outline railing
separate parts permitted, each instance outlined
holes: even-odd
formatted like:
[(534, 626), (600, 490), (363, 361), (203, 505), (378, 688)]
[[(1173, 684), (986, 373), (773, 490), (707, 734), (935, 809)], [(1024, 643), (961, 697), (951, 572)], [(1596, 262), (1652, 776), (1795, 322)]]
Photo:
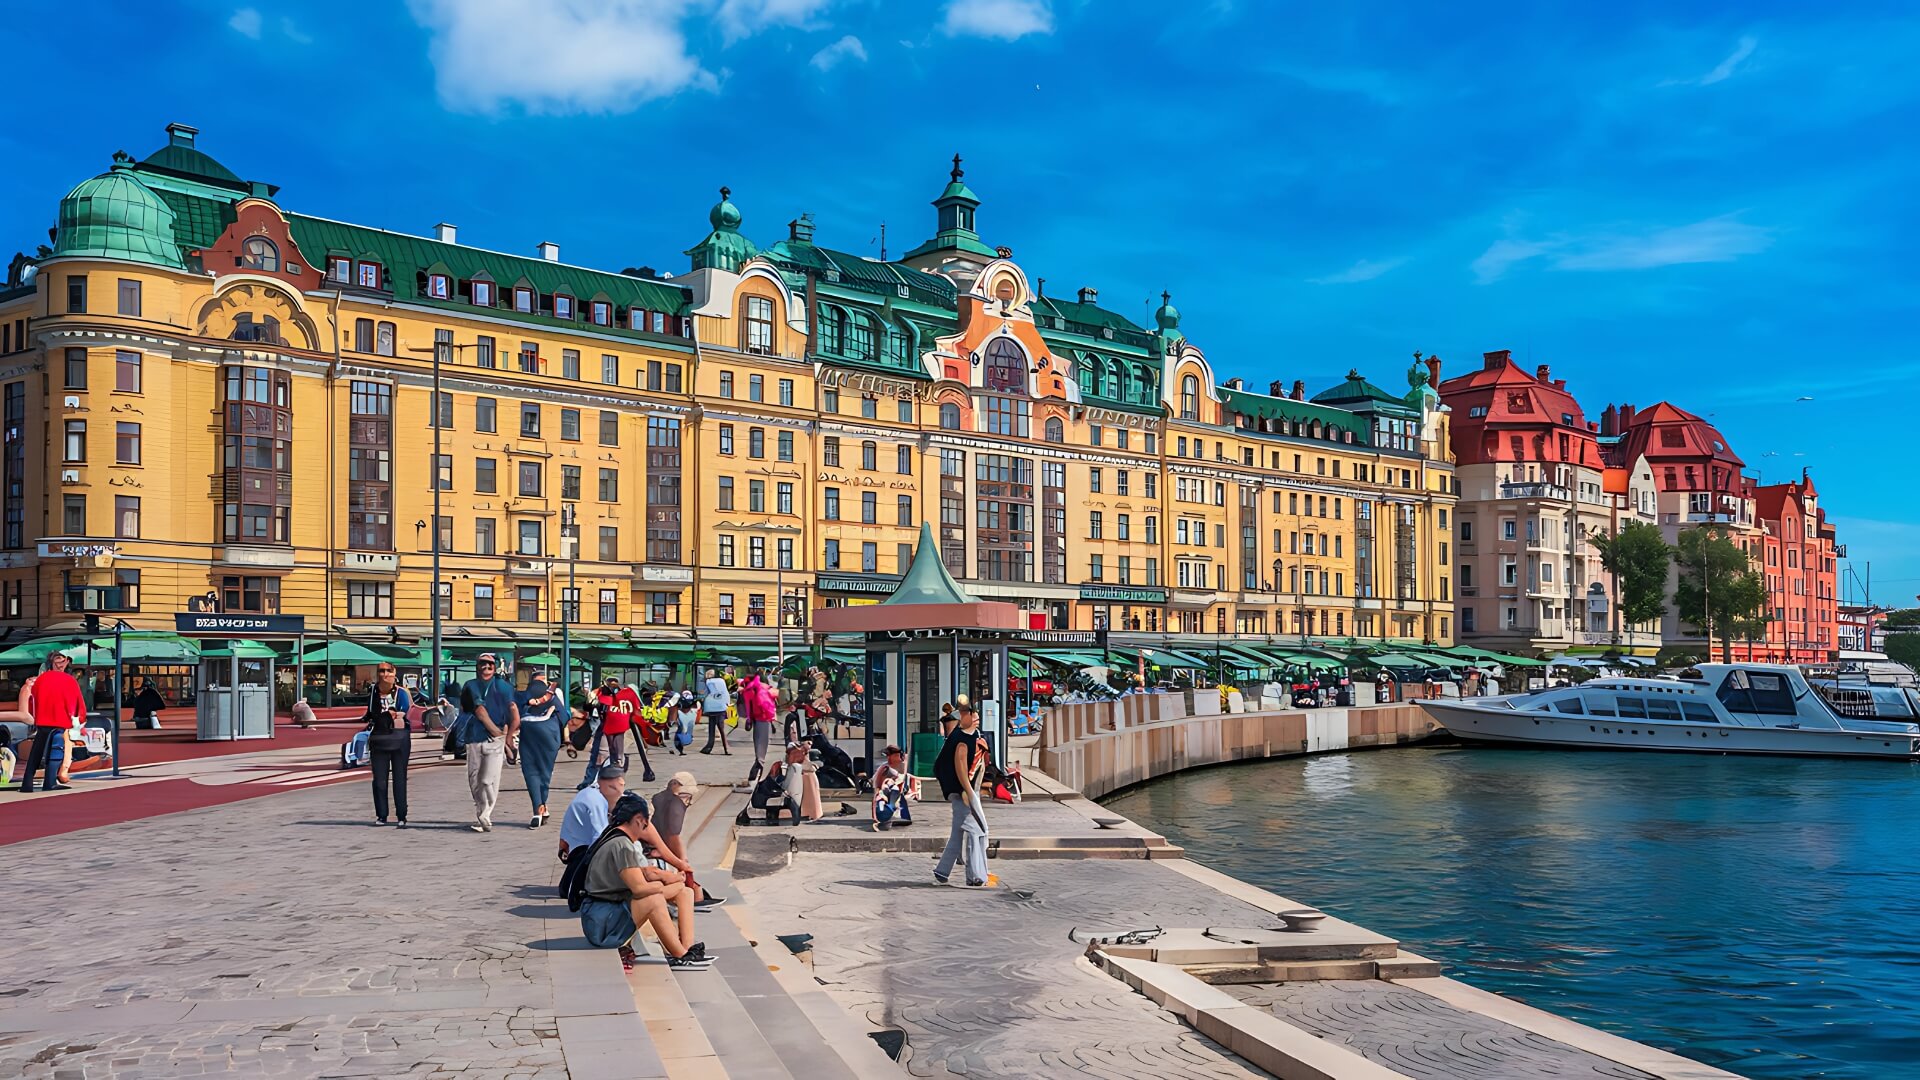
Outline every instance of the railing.
[(1572, 495), (1570, 490), (1564, 486), (1543, 482), (1525, 482), (1521, 483), (1501, 483), (1500, 488), (1500, 497), (1504, 499), (1539, 498), (1548, 498), (1571, 501)]

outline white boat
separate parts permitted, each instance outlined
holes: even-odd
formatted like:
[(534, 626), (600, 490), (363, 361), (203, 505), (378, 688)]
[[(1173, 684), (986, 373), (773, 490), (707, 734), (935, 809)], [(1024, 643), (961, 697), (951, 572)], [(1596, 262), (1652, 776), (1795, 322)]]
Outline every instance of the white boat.
[(1419, 703), (1449, 732), (1466, 742), (1574, 748), (1913, 759), (1920, 756), (1920, 723), (1840, 716), (1812, 687), (1798, 668), (1783, 665), (1704, 664), (1695, 679), (1598, 678), (1579, 685), (1504, 697), (1423, 700)]

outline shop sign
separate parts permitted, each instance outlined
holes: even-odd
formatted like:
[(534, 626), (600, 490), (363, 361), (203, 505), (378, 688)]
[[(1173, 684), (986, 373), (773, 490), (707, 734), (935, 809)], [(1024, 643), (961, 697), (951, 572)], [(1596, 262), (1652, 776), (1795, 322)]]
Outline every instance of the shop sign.
[(648, 582), (685, 584), (691, 584), (693, 577), (693, 569), (686, 567), (643, 565), (641, 569), (641, 580)]
[(1137, 587), (1087, 585), (1079, 587), (1079, 599), (1115, 602), (1160, 604), (1167, 601), (1166, 589)]
[(897, 589), (899, 582), (898, 577), (858, 577), (820, 576), (816, 588), (821, 591), (828, 591), (875, 594), (890, 594)]
[(386, 553), (355, 551), (349, 550), (340, 553), (340, 568), (347, 570), (386, 573), (396, 573), (398, 568), (398, 556), (394, 553)]
[(300, 635), (306, 632), (305, 615), (229, 614), (210, 612), (182, 612), (175, 615), (177, 631), (183, 634), (206, 636), (249, 635), (255, 634)]
[(48, 542), (41, 542), (39, 546), (39, 557), (44, 558), (58, 558), (87, 559), (116, 556), (119, 552), (118, 544)]

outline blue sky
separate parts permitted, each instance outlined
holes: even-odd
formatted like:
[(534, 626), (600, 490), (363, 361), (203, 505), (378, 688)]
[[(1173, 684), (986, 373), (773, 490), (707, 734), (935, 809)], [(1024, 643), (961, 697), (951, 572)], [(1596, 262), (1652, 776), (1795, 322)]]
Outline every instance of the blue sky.
[(1920, 519), (1906, 414), (1920, 398), (1920, 279), (1909, 247), (1919, 231), (1920, 13), (1909, 4), (1852, 3), (1833, 13), (1787, 3), (1440, 6), (1071, 0), (419, 0), (412, 3), (125, 3), (14, 2), (7, 50), (49, 76), (0, 131), (0, 220), (10, 250), (39, 243), (66, 188), (106, 167), (115, 148), (148, 154), (174, 119), (202, 128), (200, 145), (243, 176), (279, 182), (288, 208), (417, 233), (450, 219), (467, 242), (517, 252), (552, 239), (571, 263), (682, 269), (720, 184), (730, 185), (755, 241), (770, 244), (799, 211), (815, 214), (822, 243), (875, 255), (882, 221), (891, 255), (926, 239), (949, 157), (962, 152), (986, 241), (1005, 245), (1057, 295), (1093, 284), (1105, 305), (1145, 322), (1164, 287), (1222, 376), (1332, 383), (1351, 367), (1396, 386), (1415, 349), (1439, 353), (1455, 374), (1498, 347), (1555, 369), (1596, 418), (1606, 402), (1671, 400), (1717, 423), (1767, 482), (1810, 468), (1861, 576), (1871, 559), (1875, 600), (1908, 603), (1920, 590)]

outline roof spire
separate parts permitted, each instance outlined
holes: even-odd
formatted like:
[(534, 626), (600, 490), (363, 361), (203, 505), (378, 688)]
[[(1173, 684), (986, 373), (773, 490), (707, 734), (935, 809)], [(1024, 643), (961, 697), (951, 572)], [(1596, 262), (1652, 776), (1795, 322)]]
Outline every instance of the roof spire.
[(961, 180), (964, 175), (964, 171), (961, 166), (962, 159), (960, 154), (956, 152), (953, 158), (953, 167), (950, 174), (951, 180), (957, 182)]

